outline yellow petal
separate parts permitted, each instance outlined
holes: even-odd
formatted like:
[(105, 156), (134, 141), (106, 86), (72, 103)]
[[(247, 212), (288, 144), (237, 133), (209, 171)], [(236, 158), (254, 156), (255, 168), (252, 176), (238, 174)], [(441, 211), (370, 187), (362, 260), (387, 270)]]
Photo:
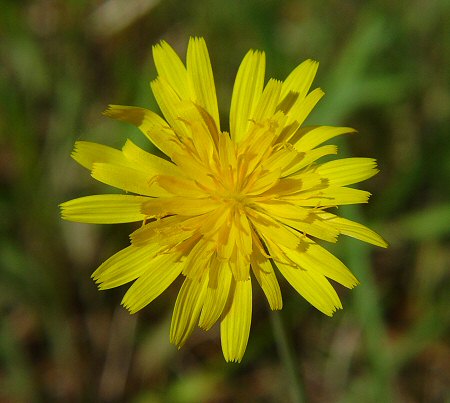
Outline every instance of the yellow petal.
[(373, 176), (380, 171), (376, 168), (376, 160), (371, 158), (346, 158), (330, 161), (320, 165), (316, 168), (316, 172), (328, 179), (330, 185), (343, 186), (363, 181)]
[(284, 225), (276, 221), (268, 215), (262, 212), (248, 211), (249, 219), (252, 225), (260, 236), (265, 239), (269, 239), (274, 242), (279, 243), (292, 249), (295, 249), (299, 245), (300, 239), (298, 234)]
[(218, 231), (217, 240), (217, 254), (219, 258), (228, 261), (231, 257), (233, 253), (236, 243), (236, 239), (238, 235), (238, 231), (232, 220), (227, 220), (228, 222), (222, 224)]
[[(247, 172), (254, 172), (260, 170), (257, 172), (271, 173), (269, 170), (265, 170), (261, 163), (272, 151), (272, 144), (274, 141), (274, 133), (270, 131), (270, 129), (264, 126), (253, 125), (246, 139), (241, 143), (245, 144), (245, 148), (247, 148), (247, 152), (241, 155), (245, 156), (246, 165), (248, 163)], [(261, 175), (258, 173), (255, 179), (259, 179)], [(244, 149), (243, 145), (242, 149)]]
[(252, 311), (252, 294), (251, 283), (250, 279), (245, 281), (237, 281), (232, 280), (232, 290), (230, 293), (224, 316), (221, 322), (221, 341), (224, 357), (227, 362), (240, 362), (245, 352), (248, 340), (250, 330)]
[(201, 198), (205, 196), (204, 192), (196, 185), (195, 181), (177, 176), (173, 176), (159, 175), (155, 179), (161, 188), (165, 190), (169, 196), (176, 195), (174, 196), (186, 197)]
[(218, 129), (220, 125), (216, 93), (212, 69), (206, 44), (203, 38), (191, 38), (189, 42), (187, 54), (187, 69), (188, 73), (195, 97), (194, 101), (203, 107), (212, 117)]
[(327, 206), (331, 207), (341, 205), (367, 203), (371, 194), (369, 192), (358, 189), (343, 187), (334, 186), (315, 192), (313, 191), (295, 195), (289, 195), (284, 197), (284, 200), (293, 202), (301, 206), (308, 207), (322, 207)]
[(288, 117), (285, 125), (290, 127), (290, 131), (289, 134), (285, 135), (283, 139), (285, 141), (289, 141), (291, 137), (302, 123), (303, 123), (317, 103), (323, 97), (324, 93), (320, 88), (317, 88), (311, 92), (303, 99), (298, 99), (294, 104), (287, 115)]
[(145, 273), (141, 274), (129, 289), (122, 300), (122, 305), (132, 313), (134, 313), (146, 306), (167, 289), (180, 274), (182, 269), (182, 264), (177, 261), (178, 256), (173, 254), (158, 254), (155, 258), (146, 260), (142, 259), (141, 264), (146, 267)]
[(338, 259), (333, 255), (317, 244), (313, 242), (304, 243), (305, 246), (296, 250), (289, 250), (281, 246), (287, 257), (299, 267), (299, 270), (305, 270), (309, 272), (323, 275), (339, 283), (348, 288), (352, 288), (359, 284), (357, 280), (347, 267)]
[(170, 156), (174, 149), (174, 141), (176, 137), (173, 131), (161, 117), (155, 113), (147, 109), (138, 107), (117, 105), (109, 105), (107, 109), (103, 113), (104, 115), (120, 121), (130, 123), (139, 128), (148, 139), (158, 148), (167, 155)]
[(278, 112), (270, 118), (263, 121), (262, 122), (252, 121), (246, 138), (239, 146), (239, 151), (244, 155), (248, 165), (248, 172), (253, 171), (255, 167), (261, 163), (266, 157), (270, 156), (273, 151), (273, 146), (276, 141), (280, 131), (284, 123), (284, 118), (285, 118), (281, 112)]
[(127, 162), (122, 153), (118, 150), (101, 144), (83, 141), (77, 141), (75, 144), (74, 149), (71, 155), (74, 160), (87, 169), (91, 170), (94, 163), (96, 162), (122, 164), (127, 165)]
[(192, 153), (197, 154), (203, 166), (208, 166), (211, 161), (212, 161), (215, 150), (215, 143), (217, 140), (217, 131), (215, 122), (212, 122), (213, 127), (208, 123), (212, 118), (203, 110), (201, 106), (197, 106), (190, 102), (184, 102), (178, 106), (177, 111), (178, 115), (178, 119), (184, 123), (189, 137), (189, 144), (185, 139), (184, 143), (189, 152), (184, 154), (192, 158)]
[[(191, 220), (175, 215), (154, 220), (144, 225), (132, 233), (130, 236), (131, 241), (133, 245), (141, 247), (149, 244), (150, 243), (156, 242), (162, 246), (165, 245), (176, 245), (179, 243), (184, 241), (195, 233), (195, 228), (187, 228), (183, 227)], [(198, 217), (194, 217), (193, 220), (198, 219)]]
[(252, 230), (250, 226), (249, 221), (244, 211), (236, 210), (235, 213), (235, 217), (234, 224), (238, 228), (237, 245), (238, 248), (244, 256), (249, 256), (252, 252)]
[(252, 120), (256, 122), (260, 122), (266, 119), (270, 118), (274, 115), (279, 101), (282, 84), (279, 80), (270, 79), (267, 84), (255, 108), (252, 116)]
[(157, 245), (148, 245), (141, 248), (130, 246), (116, 253), (99, 266), (99, 267), (92, 275), (92, 277), (98, 285), (101, 290), (112, 288), (122, 285), (134, 280), (139, 277), (149, 269), (153, 263), (152, 262), (158, 250)]
[(179, 176), (184, 176), (187, 178), (195, 178), (195, 181), (199, 183), (204, 188), (214, 190), (216, 185), (216, 184), (211, 177), (210, 173), (206, 170), (204, 166), (196, 159), (192, 158), (192, 156), (186, 153), (180, 154), (177, 153), (172, 156), (172, 160), (177, 166), (180, 172)]
[(183, 100), (171, 86), (162, 78), (160, 77), (152, 81), (151, 84), (152, 91), (160, 109), (171, 128), (181, 137), (190, 137), (190, 132), (183, 121), (179, 119), (180, 117), (180, 110), (183, 104)]
[(347, 127), (319, 126), (314, 126), (312, 127), (308, 127), (300, 128), (291, 139), (291, 143), (293, 144), (294, 148), (301, 152), (305, 152), (311, 150), (317, 146), (330, 139), (337, 136), (344, 134), (351, 133), (355, 133), (357, 130)]
[(247, 196), (258, 195), (271, 190), (278, 183), (281, 173), (281, 169), (277, 169), (273, 170), (267, 170), (263, 173), (259, 175), (251, 188), (247, 192)]
[(303, 99), (308, 92), (311, 86), (317, 71), (319, 64), (318, 62), (310, 59), (308, 59), (295, 68), (289, 75), (283, 83), (281, 95), (280, 99), (283, 101), (289, 94), (294, 93), (296, 94), (298, 99)]
[(361, 224), (354, 221), (339, 217), (330, 213), (319, 213), (328, 223), (336, 228), (339, 232), (343, 234), (368, 243), (385, 248), (388, 247), (388, 243), (378, 234), (369, 228)]
[(306, 300), (319, 310), (328, 316), (332, 316), (337, 309), (342, 309), (342, 305), (334, 289), (323, 275), (312, 272), (301, 268), (297, 268), (280, 263), (276, 264), (282, 274), (298, 293), (303, 296)]
[(246, 254), (240, 249), (236, 243), (233, 248), (232, 254), (229, 260), (229, 265), (234, 277), (238, 281), (244, 281), (248, 278), (249, 274), (250, 266), (250, 256)]
[(276, 184), (261, 195), (261, 200), (265, 201), (268, 200), (274, 200), (279, 199), (284, 201), (287, 196), (308, 190), (319, 190), (325, 188), (326, 186), (321, 186), (322, 178), (317, 174), (313, 174), (307, 173), (305, 174), (300, 174), (295, 177), (294, 176), (285, 178), (281, 178)]
[(212, 256), (214, 252), (214, 244), (203, 238), (200, 238), (196, 243), (189, 251), (187, 256), (184, 262), (183, 274), (187, 277), (194, 279), (199, 279), (208, 269)]
[(305, 157), (304, 153), (299, 153), (294, 149), (290, 149), (284, 148), (275, 152), (265, 161), (265, 165), (268, 169), (273, 170), (279, 170), (282, 176), (288, 176), (292, 172), (294, 172), (298, 170), (297, 166), (300, 164), (304, 165), (303, 164)]
[(278, 218), (280, 222), (302, 233), (307, 234), (319, 239), (334, 243), (337, 241), (337, 237), (340, 233), (336, 229), (320, 219), (313, 213), (306, 218), (306, 220), (296, 219), (291, 219), (282, 217)]
[(265, 69), (265, 56), (263, 52), (253, 51), (249, 51), (244, 58), (239, 68), (234, 85), (232, 96), (230, 114), (230, 133), (233, 140), (238, 143), (246, 137), (249, 123), (263, 90)]
[(304, 157), (300, 158), (288, 167), (283, 171), (283, 176), (299, 177), (301, 178), (303, 174), (302, 169), (310, 165), (317, 160), (325, 156), (337, 154), (337, 147), (334, 145), (326, 145), (311, 150), (305, 153), (298, 153)]
[[(216, 259), (217, 263), (209, 268), (209, 283), (207, 289), (206, 294), (199, 321), (199, 327), (205, 330), (209, 330), (221, 316), (228, 298), (232, 278), (232, 274), (230, 269), (225, 262), (220, 262)], [(213, 271), (217, 271), (214, 274)], [(212, 281), (213, 277), (215, 281)]]
[(278, 310), (282, 309), (282, 297), (279, 285), (273, 269), (269, 259), (262, 255), (259, 249), (255, 248), (251, 257), (251, 268), (269, 303), (270, 308), (273, 310)]
[(216, 146), (216, 149), (218, 149), (219, 137), (220, 133), (220, 125), (219, 127), (220, 122), (216, 123), (215, 121), (209, 113), (202, 107), (196, 104), (194, 106), (197, 108), (206, 126), (208, 131)]
[(258, 207), (264, 209), (269, 216), (273, 216), (293, 219), (306, 220), (310, 213), (310, 209), (307, 209), (284, 202), (279, 200), (273, 199), (269, 199), (257, 203)]
[(60, 205), (62, 218), (66, 220), (87, 223), (107, 224), (131, 222), (144, 220), (145, 216), (141, 211), (141, 206), (149, 199), (146, 197), (130, 195), (111, 194), (109, 195), (95, 195), (78, 198), (65, 202)]
[(172, 318), (170, 333), (170, 342), (180, 348), (185, 342), (190, 335), (197, 324), (205, 296), (208, 280), (208, 276), (204, 276), (200, 281), (187, 278), (184, 281), (177, 298)]
[(304, 208), (284, 202), (275, 200), (273, 201), (266, 201), (258, 203), (258, 206), (265, 209), (268, 214), (283, 223), (299, 231), (330, 242), (336, 242), (339, 232), (334, 226), (330, 225), (312, 210)]
[(182, 174), (179, 168), (174, 164), (164, 159), (143, 150), (128, 139), (122, 149), (123, 154), (129, 163), (150, 174), (157, 175), (180, 175)]
[(220, 230), (227, 227), (228, 211), (227, 206), (223, 205), (217, 208), (209, 213), (197, 217), (198, 219), (197, 228), (201, 234), (208, 238), (216, 239), (216, 243), (220, 232)]
[(191, 99), (193, 94), (189, 86), (188, 75), (185, 66), (171, 46), (166, 41), (162, 41), (153, 47), (153, 56), (158, 75), (164, 79), (177, 93), (181, 99)]
[(217, 202), (209, 198), (198, 198), (176, 197), (170, 198), (156, 198), (154, 199), (146, 198), (144, 203), (142, 205), (142, 212), (147, 215), (161, 217), (173, 214), (185, 216), (198, 216), (209, 212), (217, 208)]
[(155, 197), (168, 196), (170, 195), (155, 182), (155, 176), (140, 170), (124, 166), (102, 163), (94, 163), (92, 171), (92, 177), (106, 184), (126, 191), (142, 195)]

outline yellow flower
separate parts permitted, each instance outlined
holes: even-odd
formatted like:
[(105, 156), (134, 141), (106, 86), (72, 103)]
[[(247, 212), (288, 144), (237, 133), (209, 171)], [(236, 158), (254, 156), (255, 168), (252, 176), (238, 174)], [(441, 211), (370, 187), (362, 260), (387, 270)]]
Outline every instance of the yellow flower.
[(174, 309), (170, 333), (170, 341), (181, 348), (197, 324), (206, 331), (220, 320), (222, 349), (226, 361), (241, 361), (248, 341), (252, 311), (252, 277), (258, 281), (272, 310), (282, 309), (282, 299), (276, 273), (280, 273), (311, 304), (330, 317), (342, 305), (328, 278), (352, 289), (358, 282), (344, 264), (318, 244), (316, 240), (335, 242), (341, 233), (384, 248), (387, 244), (379, 235), (361, 224), (340, 217), (328, 211), (336, 206), (367, 202), (370, 193), (346, 186), (368, 179), (378, 172), (375, 160), (368, 158), (348, 158), (316, 163), (321, 157), (338, 153), (335, 145), (321, 145), (332, 137), (355, 131), (347, 127), (316, 126), (300, 127), (323, 93), (319, 88), (309, 91), (319, 63), (311, 60), (302, 63), (282, 82), (271, 78), (264, 86), (265, 54), (258, 51), (249, 51), (239, 67), (232, 95), (229, 133), (221, 129), (213, 75), (205, 40), (192, 37), (188, 44), (186, 67), (167, 43), (163, 42), (152, 48), (158, 75), (151, 86), (164, 118), (145, 108), (112, 105), (104, 112), (107, 116), (136, 125), (167, 158), (147, 153), (128, 139), (121, 150), (90, 142), (76, 141), (73, 158), (89, 170), (96, 180), (123, 190), (128, 194), (97, 195), (78, 198), (61, 204), (62, 217), (67, 220), (89, 223), (119, 223), (140, 221), (143, 225), (130, 235), (131, 245), (112, 256), (92, 274), (100, 289), (112, 288), (134, 281), (121, 302), (133, 314), (158, 297), (181, 273), (184, 278)]

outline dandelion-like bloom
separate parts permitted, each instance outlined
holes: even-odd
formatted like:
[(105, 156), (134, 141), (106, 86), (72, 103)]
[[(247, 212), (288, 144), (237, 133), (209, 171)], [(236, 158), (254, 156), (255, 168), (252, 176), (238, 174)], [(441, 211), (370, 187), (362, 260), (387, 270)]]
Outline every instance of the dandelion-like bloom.
[(316, 126), (300, 127), (323, 93), (319, 88), (309, 92), (319, 63), (309, 60), (302, 63), (283, 82), (271, 79), (264, 85), (265, 57), (263, 52), (249, 50), (239, 68), (232, 93), (229, 134), (221, 129), (214, 80), (208, 52), (203, 38), (190, 38), (185, 66), (168, 43), (162, 42), (152, 49), (158, 76), (150, 85), (165, 119), (145, 108), (111, 105), (104, 115), (136, 125), (167, 158), (162, 158), (143, 150), (128, 139), (121, 150), (85, 141), (76, 141), (73, 158), (89, 170), (96, 180), (123, 190), (128, 193), (81, 197), (62, 204), (62, 217), (67, 220), (89, 223), (111, 223), (142, 222), (142, 226), (131, 234), (131, 245), (112, 256), (92, 274), (100, 289), (112, 288), (134, 281), (121, 302), (133, 314), (157, 298), (180, 274), (185, 277), (175, 304), (170, 331), (170, 341), (181, 348), (197, 324), (207, 331), (219, 320), (223, 353), (226, 361), (241, 361), (248, 341), (252, 311), (252, 277), (257, 280), (273, 310), (282, 309), (282, 297), (275, 272), (280, 273), (303, 297), (319, 310), (330, 316), (343, 305), (327, 279), (331, 279), (350, 289), (359, 282), (342, 262), (318, 244), (316, 240), (335, 242), (340, 233), (385, 248), (386, 242), (377, 234), (363, 225), (337, 216), (328, 210), (340, 205), (367, 203), (370, 193), (346, 186), (368, 179), (377, 173), (375, 160), (368, 158), (345, 158), (318, 164), (317, 159), (338, 153), (335, 145), (321, 145), (333, 137), (355, 131), (347, 127)]

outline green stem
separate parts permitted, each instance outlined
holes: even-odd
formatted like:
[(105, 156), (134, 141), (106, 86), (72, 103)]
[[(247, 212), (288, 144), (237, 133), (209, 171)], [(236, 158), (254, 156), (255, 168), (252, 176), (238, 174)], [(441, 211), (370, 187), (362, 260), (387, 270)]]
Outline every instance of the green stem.
[(281, 312), (277, 311), (271, 311), (271, 320), (274, 337), (277, 345), (277, 348), (287, 376), (291, 392), (292, 400), (293, 403), (303, 403), (305, 400), (299, 374), (296, 366), (294, 350), (292, 344), (287, 336), (286, 329), (282, 319)]

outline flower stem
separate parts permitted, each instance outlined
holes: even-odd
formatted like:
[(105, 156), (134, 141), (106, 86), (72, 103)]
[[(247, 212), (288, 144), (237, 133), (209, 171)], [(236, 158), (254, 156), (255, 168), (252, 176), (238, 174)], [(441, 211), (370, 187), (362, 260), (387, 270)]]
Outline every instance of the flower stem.
[(292, 344), (287, 336), (286, 329), (280, 311), (271, 311), (271, 322), (274, 336), (279, 354), (289, 383), (292, 400), (295, 403), (302, 403), (305, 401), (303, 391), (303, 389), (295, 362), (295, 353), (294, 355)]

